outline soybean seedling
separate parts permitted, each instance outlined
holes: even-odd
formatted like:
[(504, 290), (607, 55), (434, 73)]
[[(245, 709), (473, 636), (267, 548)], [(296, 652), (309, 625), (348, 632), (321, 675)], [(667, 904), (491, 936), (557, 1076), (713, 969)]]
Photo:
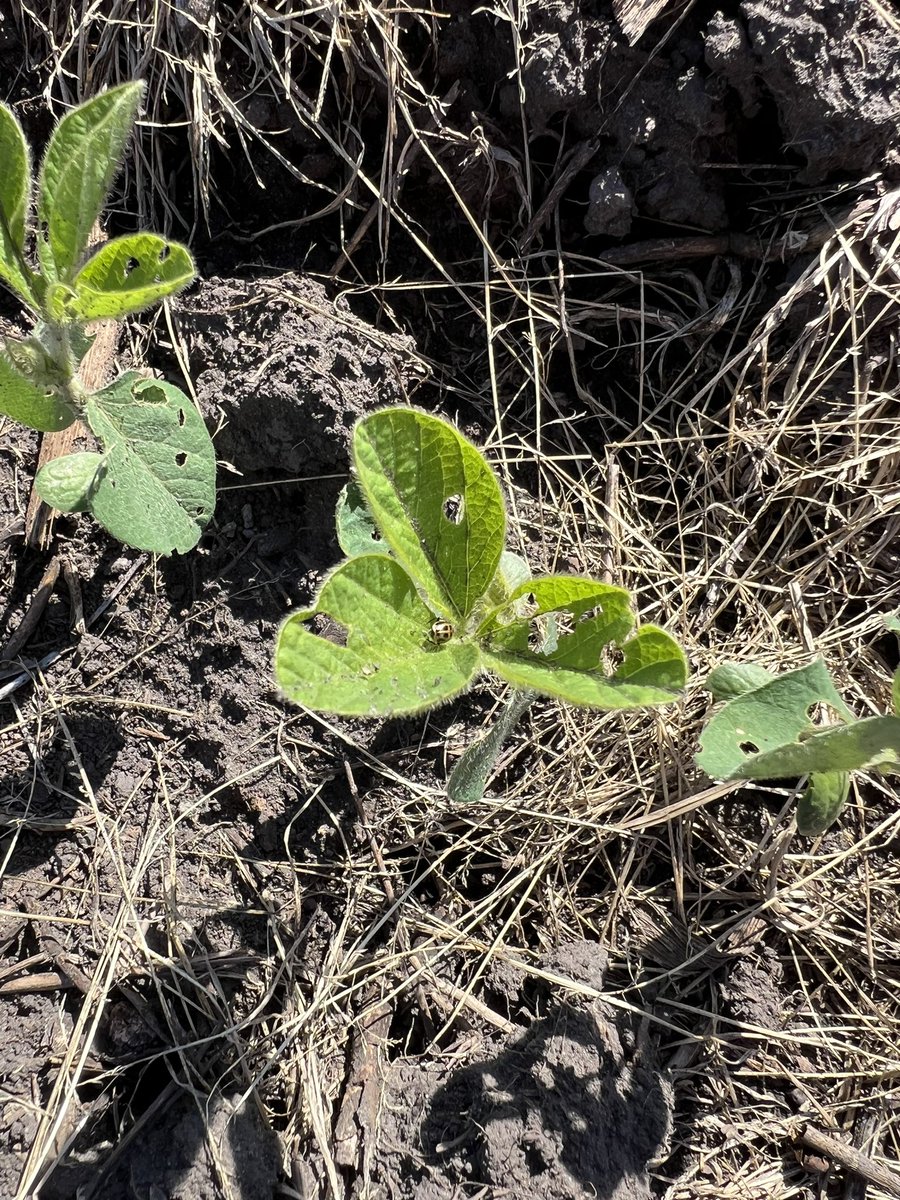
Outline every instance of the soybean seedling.
[[(723, 706), (704, 727), (697, 763), (710, 777), (728, 780), (768, 780), (809, 776), (807, 785), (798, 802), (796, 818), (800, 834), (821, 835), (836, 821), (849, 795), (851, 771), (869, 769), (887, 773), (900, 773), (900, 669), (893, 675), (892, 714), (856, 719), (840, 696), (822, 660), (777, 677), (755, 664), (726, 664), (711, 672), (706, 686)], [(814, 725), (810, 714), (823, 704), (837, 714), (841, 722), (824, 727)], [(884, 619), (887, 627), (900, 634), (900, 621), (894, 616)]]
[[(64, 512), (89, 511), (114, 537), (131, 546), (164, 554), (194, 547), (215, 506), (215, 455), (205, 424), (189, 398), (175, 386), (128, 372), (101, 390), (88, 392), (77, 371), (92, 341), (84, 329), (91, 321), (134, 314), (183, 289), (195, 276), (195, 265), (186, 247), (148, 231), (116, 238), (89, 254), (88, 241), (122, 159), (141, 101), (142, 84), (134, 82), (110, 90), (69, 111), (54, 130), (35, 180), (25, 135), (11, 110), (0, 104), (0, 278), (37, 317), (31, 334), (23, 339), (5, 338), (0, 351), (0, 412), (42, 432), (60, 431), (80, 418), (95, 436), (102, 450), (72, 453), (50, 461), (36, 474), (35, 491), (49, 504)], [(33, 201), (37, 223), (31, 230)], [(33, 243), (37, 259), (28, 258)]]
[[(342, 496), (337, 513), (338, 540), (347, 557), (325, 580), (311, 608), (291, 615), (279, 632), (275, 656), (276, 679), (288, 698), (315, 711), (371, 717), (412, 714), (428, 710), (459, 695), (485, 674), (496, 674), (515, 689), (497, 737), (493, 734), (461, 760), (451, 779), (451, 796), (470, 800), (481, 795), (501, 737), (535, 694), (599, 709), (623, 709), (672, 703), (687, 679), (684, 651), (666, 632), (650, 624), (636, 629), (628, 591), (584, 577), (555, 575), (531, 578), (526, 562), (505, 550), (506, 512), (498, 481), (481, 452), (446, 421), (400, 406), (375, 413), (356, 424), (353, 439), (354, 481)], [(311, 631), (309, 621), (326, 615), (341, 631), (338, 641)], [(604, 669), (604, 656), (618, 658), (615, 668)]]

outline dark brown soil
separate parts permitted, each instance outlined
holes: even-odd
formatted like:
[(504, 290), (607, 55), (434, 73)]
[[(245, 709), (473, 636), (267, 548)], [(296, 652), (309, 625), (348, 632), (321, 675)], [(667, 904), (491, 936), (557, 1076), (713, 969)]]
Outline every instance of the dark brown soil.
[[(63, 556), (77, 576), (88, 631), (73, 633), (73, 603), (61, 581), (28, 645), (0, 673), (0, 1197), (14, 1197), (52, 1093), (72, 1070), (68, 1048), (86, 1048), (66, 1126), (47, 1135), (33, 1194), (45, 1200), (204, 1200), (335, 1195), (321, 1173), (324, 1127), (303, 1129), (304, 1153), (288, 1163), (279, 1138), (293, 1121), (288, 1100), (273, 1131), (248, 1096), (278, 1065), (278, 1039), (249, 1064), (234, 1053), (233, 1025), (264, 1020), (308, 996), (342, 920), (350, 846), (364, 842), (346, 766), (365, 792), (367, 748), (396, 754), (431, 787), (444, 777), (414, 722), (329, 729), (286, 708), (272, 684), (271, 653), (278, 625), (338, 559), (331, 513), (347, 471), (347, 437), (360, 414), (407, 399), (479, 422), (492, 410), (469, 353), (480, 337), (464, 304), (425, 320), (425, 293), (413, 288), (384, 316), (370, 299), (299, 272), (330, 267), (343, 234), (333, 214), (290, 231), (261, 232), (320, 210), (323, 196), (252, 151), (268, 190), (260, 192), (238, 152), (197, 252), (207, 278), (174, 307), (175, 349), (161, 342), (150, 365), (178, 382), (178, 360), (186, 361), (223, 465), (217, 516), (192, 555), (159, 561), (112, 544), (88, 519), (59, 519), (48, 551), (26, 550), (20, 536), (39, 439), (0, 418), (0, 647), (14, 633), (53, 554)], [(755, 0), (668, 6), (631, 46), (608, 0), (547, 0), (530, 6), (530, 59), (521, 81), (509, 75), (515, 63), (509, 23), (465, 0), (448, 0), (428, 37), (411, 21), (408, 38), (436, 95), (456, 87), (434, 158), (411, 162), (401, 184), (419, 243), (393, 229), (380, 276), (445, 283), (421, 248), (457, 265), (463, 285), (481, 284), (482, 254), (469, 224), (445, 199), (442, 170), (496, 245), (544, 254), (554, 281), (561, 263), (699, 233), (750, 236), (758, 246), (787, 232), (780, 215), (800, 190), (821, 184), (812, 204), (899, 167), (900, 19), (885, 21), (869, 0)], [(530, 994), (514, 972), (479, 982), (479, 998), (513, 1025), (503, 1034), (489, 1023), (415, 1055), (418, 1022), (398, 1003), (382, 1085), (382, 1119), (368, 1165), (377, 1198), (447, 1200), (454, 1197), (639, 1200), (663, 1193), (652, 1166), (665, 1158), (672, 1125), (689, 1126), (647, 1031), (600, 1002)], [(610, 348), (575, 339), (555, 381), (564, 396), (582, 385), (610, 402), (589, 412), (586, 436), (599, 450), (614, 420), (630, 431), (641, 364), (617, 342)], [(788, 1009), (777, 949), (723, 971), (720, 996), (729, 1015), (764, 1029), (782, 1028)], [(348, 184), (334, 149), (305, 132), (287, 138), (308, 175), (347, 189), (355, 222), (372, 198)], [(22, 12), (0, 3), (0, 92), (5, 100), (40, 91), (21, 71)], [(374, 70), (341, 80), (375, 137), (363, 155), (375, 178), (384, 152), (382, 79)], [(545, 968), (602, 988), (605, 949), (578, 942)], [(275, 936), (295, 944), (308, 976), (262, 989), (260, 975)], [(174, 145), (169, 182), (187, 224), (195, 208), (182, 147)], [(711, 305), (724, 289), (726, 240), (703, 260)], [(760, 279), (755, 304), (779, 292), (788, 268), (778, 261)], [(109, 958), (114, 932), (126, 920), (139, 931), (129, 956)], [(353, 266), (375, 278), (377, 222)], [(235, 59), (228, 77), (248, 109), (250, 67)], [(530, 201), (523, 203), (522, 127), (533, 153)], [(476, 730), (475, 699), (442, 716)], [(528, 424), (527, 398), (517, 410), (501, 387), (513, 423)], [(346, 1070), (344, 1045), (328, 1051), (335, 1077)], [(323, 120), (337, 119), (340, 89), (328, 93)], [(421, 888), (415, 900), (440, 914), (440, 898)], [(260, 116), (277, 129), (291, 114), (277, 109)], [(221, 4), (220, 20), (238, 22), (234, 5)], [(453, 394), (422, 383), (429, 372)], [(514, 371), (502, 384), (519, 396)]]
[[(375, 1172), (387, 1195), (403, 1200), (443, 1200), (482, 1188), (520, 1200), (540, 1195), (555, 1200), (604, 1196), (610, 1200), (651, 1200), (648, 1163), (667, 1157), (673, 1099), (671, 1085), (660, 1075), (650, 1046), (627, 1021), (601, 1002), (585, 1002), (580, 1006), (552, 1001), (545, 1012), (520, 1030), (454, 1056), (453, 1065), (400, 1059), (386, 1072)], [(603, 987), (605, 955), (597, 945), (583, 942), (561, 947), (546, 967), (597, 989)], [(615, 1131), (614, 1137), (597, 1135), (603, 1130)]]

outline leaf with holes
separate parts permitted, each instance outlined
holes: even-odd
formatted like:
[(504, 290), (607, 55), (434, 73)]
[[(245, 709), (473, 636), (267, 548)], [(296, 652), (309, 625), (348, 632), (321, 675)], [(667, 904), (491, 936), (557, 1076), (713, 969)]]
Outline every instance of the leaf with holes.
[(71, 296), (63, 303), (66, 319), (82, 322), (119, 317), (142, 311), (162, 299), (175, 294), (189, 284), (195, 276), (194, 262), (188, 250), (180, 244), (151, 233), (139, 233), (118, 238), (104, 244), (77, 274), (71, 282)]
[(801, 732), (795, 740), (787, 741), (757, 754), (745, 756), (741, 765), (729, 773), (728, 779), (776, 779), (793, 778), (817, 772), (843, 772), (866, 769), (894, 771), (900, 763), (900, 718), (890, 715), (857, 720), (850, 724), (808, 729)]
[(38, 253), (47, 280), (70, 282), (79, 261), (87, 246), (91, 230), (100, 213), (122, 158), (143, 95), (143, 84), (134, 81), (109, 90), (80, 105), (65, 116), (53, 132), (40, 170), (38, 182)]
[(388, 548), (427, 595), (435, 610), (452, 622), (467, 618), (486, 592), (496, 574), (505, 539), (506, 514), (498, 482), (481, 453), (448, 423), (410, 408), (399, 407), (381, 411), (363, 419), (355, 429), (353, 451), (358, 481), (373, 519)]
[[(528, 581), (512, 593), (507, 605), (488, 616), (483, 625), (485, 665), (519, 689), (538, 691), (578, 705), (611, 709), (663, 704), (674, 700), (687, 679), (687, 665), (683, 651), (669, 635), (653, 626), (643, 626), (629, 639), (635, 620), (628, 593), (623, 589), (579, 577), (553, 576)], [(556, 637), (549, 645), (544, 638), (545, 621), (551, 614), (556, 620)], [(617, 667), (605, 666), (602, 658), (613, 650), (622, 659)], [(527, 619), (519, 617), (519, 603), (528, 602)]]
[(90, 508), (92, 495), (102, 475), (104, 456), (94, 452), (78, 452), (51, 460), (39, 469), (35, 478), (35, 489), (43, 501), (62, 512), (77, 512), (86, 511)]
[(88, 398), (85, 415), (92, 432), (100, 439), (105, 452), (104, 469), (91, 496), (90, 511), (113, 535), (129, 545), (162, 554), (187, 551), (195, 545), (213, 513), (215, 502), (215, 456), (205, 424), (192, 403), (179, 389), (165, 382), (145, 379), (132, 372)]
[[(749, 778), (744, 772), (752, 767), (755, 756), (793, 743), (815, 730), (809, 711), (819, 704), (827, 704), (846, 720), (853, 721), (854, 717), (838, 693), (823, 662), (819, 660), (805, 667), (762, 681), (730, 699), (705, 727), (701, 736), (701, 750), (697, 757), (697, 765), (714, 779)], [(710, 690), (718, 688), (724, 668), (719, 668), (710, 677)]]
[[(900, 767), (900, 716), (882, 716), (857, 720), (841, 699), (822, 661), (817, 662), (778, 677), (760, 677), (760, 683), (738, 692), (712, 717), (702, 732), (697, 764), (713, 778), (758, 780), (795, 778), (809, 775), (808, 785), (798, 804), (797, 821), (800, 833), (821, 834), (837, 819), (849, 791), (849, 772), (864, 769), (895, 771)], [(823, 727), (815, 725), (812, 718), (819, 704), (833, 709), (844, 722)], [(721, 681), (732, 679), (730, 666), (713, 673), (708, 684), (716, 695), (728, 694)]]
[[(485, 671), (492, 671), (518, 688), (604, 709), (667, 703), (676, 698), (688, 672), (683, 652), (669, 635), (652, 625), (637, 629), (628, 592), (587, 578), (559, 576), (531, 579), (527, 562), (504, 549), (505, 513), (499, 483), (481, 453), (446, 422), (406, 407), (376, 413), (356, 425), (353, 448), (358, 480), (344, 489), (335, 512), (340, 544), (349, 557), (325, 582), (312, 609), (291, 616), (279, 634), (275, 659), (276, 678), (288, 697), (311, 708), (347, 715), (401, 715), (425, 710), (459, 694)], [(455, 776), (454, 793), (471, 800), (482, 788), (505, 735), (527, 705), (513, 697), (497, 732), (476, 748)], [(308, 626), (313, 618), (326, 622), (318, 631)]]
[(0, 353), (0, 414), (6, 415), (40, 432), (56, 432), (66, 428), (76, 419), (76, 414), (58, 394), (50, 389), (37, 387), (16, 368), (5, 353)]
[[(478, 647), (454, 642), (438, 646), (429, 637), (435, 616), (422, 600), (412, 580), (400, 564), (386, 555), (365, 555), (349, 559), (333, 572), (320, 591), (313, 609), (290, 616), (279, 633), (275, 666), (277, 681), (289, 699), (318, 711), (364, 716), (395, 716), (415, 713), (444, 702), (466, 689), (478, 670)], [(343, 642), (332, 640), (334, 625), (324, 637), (307, 629), (306, 622), (316, 616), (327, 616), (335, 624)]]

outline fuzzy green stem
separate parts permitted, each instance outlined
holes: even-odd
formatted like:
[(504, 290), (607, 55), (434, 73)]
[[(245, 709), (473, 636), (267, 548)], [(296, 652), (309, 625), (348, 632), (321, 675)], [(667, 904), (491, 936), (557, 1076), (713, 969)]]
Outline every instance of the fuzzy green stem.
[(483, 798), (488, 778), (496, 763), (505, 742), (522, 716), (529, 710), (537, 696), (535, 692), (512, 690), (509, 695), (504, 706), (492, 727), (485, 736), (468, 747), (462, 755), (451, 773), (448, 783), (448, 796), (454, 803), (476, 804)]

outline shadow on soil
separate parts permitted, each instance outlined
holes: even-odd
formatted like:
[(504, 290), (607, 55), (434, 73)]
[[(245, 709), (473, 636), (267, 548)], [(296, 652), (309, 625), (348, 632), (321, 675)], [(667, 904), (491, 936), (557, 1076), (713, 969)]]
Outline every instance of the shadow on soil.
[(490, 1058), (457, 1071), (433, 1096), (420, 1132), (427, 1159), (454, 1188), (475, 1182), (498, 1184), (504, 1179), (515, 1195), (579, 1195), (579, 1186), (599, 1200), (649, 1195), (646, 1168), (667, 1142), (670, 1127), (671, 1091), (655, 1069), (638, 1061), (626, 1062), (618, 1032), (608, 1023), (562, 1004)]

